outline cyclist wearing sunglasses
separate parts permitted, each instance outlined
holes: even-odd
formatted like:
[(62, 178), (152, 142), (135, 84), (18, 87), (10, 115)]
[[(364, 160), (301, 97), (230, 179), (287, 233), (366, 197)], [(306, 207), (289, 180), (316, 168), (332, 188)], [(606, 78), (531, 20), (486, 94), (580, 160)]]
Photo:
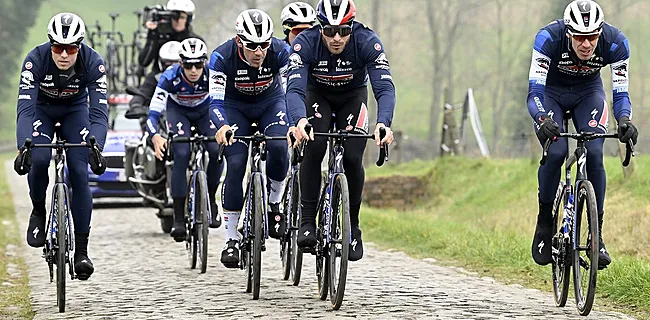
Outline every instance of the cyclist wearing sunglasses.
[[(225, 267), (238, 268), (239, 256), (237, 225), (244, 201), (243, 197), (242, 182), (246, 168), (249, 147), (243, 142), (226, 141), (225, 135), (228, 130), (237, 130), (238, 135), (251, 135), (251, 123), (257, 123), (259, 132), (271, 136), (284, 136), (288, 128), (285, 99), (280, 77), (288, 63), (289, 49), (285, 42), (273, 37), (273, 22), (268, 14), (258, 9), (244, 10), (237, 18), (235, 25), (237, 35), (215, 49), (210, 57), (210, 92), (214, 109), (211, 115), (213, 121), (219, 128), (216, 138), (219, 143), (228, 145), (224, 151), (227, 161), (227, 170), (222, 197), (226, 232), (226, 244), (220, 259)], [(284, 216), (279, 206), (284, 189), (284, 182), (288, 168), (288, 151), (286, 143), (282, 141), (266, 141), (268, 156), (266, 161), (269, 195), (269, 236), (278, 239), (284, 232)]]
[[(162, 112), (166, 110), (166, 116), (170, 135), (188, 137), (191, 133), (191, 124), (195, 124), (199, 133), (206, 136), (216, 135), (216, 128), (208, 115), (211, 108), (208, 93), (208, 71), (205, 65), (207, 58), (207, 47), (203, 41), (197, 38), (189, 38), (181, 42), (179, 55), (181, 60), (181, 64), (174, 64), (163, 73), (159, 81), (150, 104), (147, 125), (147, 129), (152, 138), (156, 157), (161, 161), (168, 142), (158, 131), (158, 123)], [(173, 145), (174, 163), (172, 169), (172, 176), (171, 195), (173, 200), (174, 214), (174, 222), (170, 236), (178, 242), (184, 241), (186, 233), (184, 215), (184, 206), (187, 195), (187, 178), (186, 174), (190, 159), (190, 148), (189, 144), (178, 143)], [(221, 223), (215, 198), (223, 166), (217, 162), (218, 147), (216, 144), (207, 143), (206, 147), (209, 154), (209, 164), (207, 169), (208, 187), (212, 217), (211, 228), (218, 228)]]
[[(375, 134), (378, 138), (379, 127), (385, 127), (388, 135), (380, 142), (377, 138), (376, 143), (392, 143), (393, 137), (390, 128), (396, 100), (389, 64), (378, 36), (372, 30), (355, 20), (356, 10), (352, 0), (320, 0), (316, 11), (321, 28), (311, 28), (302, 32), (294, 41), (290, 58), (287, 93), (287, 106), (293, 122), (297, 124), (297, 128), (290, 128), (297, 138), (314, 140), (307, 144), (300, 174), (302, 218), (297, 244), (302, 247), (310, 247), (316, 245), (315, 228), (316, 209), (321, 179), (321, 162), (325, 154), (327, 145), (325, 139), (308, 137), (304, 128), (309, 122), (317, 133), (329, 131), (332, 112), (336, 113), (336, 127), (363, 135), (368, 133), (367, 78), (371, 83), (378, 106), (378, 113)], [(362, 160), (366, 142), (360, 139), (351, 139), (344, 142), (345, 151), (343, 163), (349, 185), (350, 211), (353, 241), (350, 246), (349, 260), (354, 261), (361, 259), (364, 254), (359, 223), (359, 212), (365, 175)]]
[[(21, 175), (29, 173), (28, 180), (33, 208), (31, 214), (27, 231), (27, 243), (33, 247), (43, 247), (46, 240), (46, 191), (49, 181), (47, 174), (52, 152), (48, 149), (34, 149), (25, 153), (24, 143), (27, 138), (31, 138), (35, 144), (44, 144), (51, 143), (54, 135), (54, 127), (57, 122), (61, 123), (60, 132), (63, 139), (70, 143), (80, 143), (87, 140), (90, 136), (95, 136), (100, 150), (103, 149), (108, 124), (106, 93), (107, 86), (104, 63), (100, 55), (82, 42), (85, 35), (85, 24), (79, 16), (71, 13), (60, 13), (51, 18), (48, 24), (48, 35), (49, 41), (36, 47), (28, 54), (23, 63), (19, 88), (17, 110), (17, 145), (20, 151), (15, 163), (26, 161), (28, 165), (23, 168), (15, 167), (17, 173)], [(105, 168), (99, 169), (87, 149), (79, 148), (67, 149), (67, 162), (71, 185), (73, 191), (71, 209), (74, 221), (75, 241), (74, 267), (77, 274), (89, 276), (95, 271), (92, 262), (88, 257), (87, 248), (91, 220), (92, 200), (88, 182), (87, 166), (90, 158), (91, 168), (96, 174), (101, 174)]]
[(304, 2), (293, 2), (284, 7), (281, 13), (281, 22), (283, 27), (283, 31), (285, 35), (285, 42), (291, 45), (298, 34), (314, 25), (316, 22), (316, 13), (312, 6)]
[[(621, 142), (637, 141), (638, 131), (631, 121), (632, 109), (628, 93), (628, 73), (630, 54), (628, 41), (621, 31), (604, 21), (604, 13), (596, 2), (589, 0), (575, 0), (566, 7), (563, 20), (557, 20), (542, 28), (536, 35), (529, 76), (528, 108), (533, 120), (538, 137), (543, 146), (548, 139), (556, 140), (562, 129), (558, 124), (566, 111), (570, 111), (577, 131), (605, 133), (608, 128), (609, 111), (599, 70), (609, 64), (612, 72), (613, 96), (613, 115), (618, 123), (618, 134)], [(538, 169), (539, 197), (539, 210), (532, 248), (532, 257), (537, 264), (546, 265), (551, 262), (552, 205), (560, 178), (561, 170), (568, 148), (565, 137), (550, 146), (547, 163)], [(594, 187), (599, 215), (599, 229), (602, 230), (604, 201), (606, 186), (606, 176), (603, 164), (603, 139), (587, 141), (587, 174)], [(600, 232), (599, 247), (599, 265), (606, 267), (611, 261)]]

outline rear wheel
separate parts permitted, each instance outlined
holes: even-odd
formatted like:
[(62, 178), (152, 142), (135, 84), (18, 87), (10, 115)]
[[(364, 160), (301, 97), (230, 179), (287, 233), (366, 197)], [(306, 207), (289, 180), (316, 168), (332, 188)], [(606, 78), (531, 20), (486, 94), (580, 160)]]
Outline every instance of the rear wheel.
[(563, 213), (566, 194), (565, 184), (562, 180), (558, 187), (553, 208), (553, 223), (552, 256), (552, 277), (554, 292), (554, 298), (556, 306), (560, 307), (564, 307), (567, 300), (570, 281), (571, 260), (570, 257), (571, 250), (569, 238), (565, 239), (563, 230)]
[(585, 316), (589, 314), (593, 305), (597, 279), (599, 247), (598, 221), (595, 193), (591, 182), (586, 180), (580, 182), (577, 191), (576, 208), (574, 224), (575, 240), (575, 245), (576, 249), (573, 253), (574, 284), (577, 309), (581, 315)]
[(67, 259), (66, 254), (67, 250), (66, 233), (67, 228), (66, 223), (67, 212), (66, 211), (66, 197), (64, 185), (59, 183), (56, 187), (55, 197), (56, 217), (56, 239), (57, 243), (55, 248), (56, 252), (56, 266), (57, 270), (56, 274), (57, 288), (57, 305), (60, 312), (65, 312), (66, 278), (66, 267)]
[(261, 262), (262, 246), (264, 242), (265, 234), (263, 219), (264, 212), (263, 210), (264, 206), (262, 193), (263, 193), (261, 177), (260, 173), (253, 176), (253, 196), (254, 196), (252, 217), (254, 217), (253, 228), (252, 268), (253, 284), (253, 299), (256, 300), (259, 298), (261, 271)]
[(198, 202), (195, 207), (200, 211), (198, 217), (200, 220), (195, 225), (196, 233), (198, 237), (197, 242), (200, 267), (200, 272), (205, 273), (207, 269), (208, 243), (209, 224), (208, 211), (208, 207), (207, 180), (205, 172), (199, 171), (197, 175), (197, 189), (196, 193)]

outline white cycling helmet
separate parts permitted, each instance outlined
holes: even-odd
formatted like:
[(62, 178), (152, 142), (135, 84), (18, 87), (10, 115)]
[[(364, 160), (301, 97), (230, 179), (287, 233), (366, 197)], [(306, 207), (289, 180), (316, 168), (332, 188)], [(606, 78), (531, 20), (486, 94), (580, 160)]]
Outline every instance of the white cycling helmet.
[(288, 25), (290, 26), (300, 24), (309, 24), (313, 25), (316, 21), (316, 13), (312, 6), (307, 3), (303, 2), (293, 2), (284, 7), (281, 13), (281, 21), (282, 25)]
[(321, 25), (330, 25), (337, 26), (352, 23), (356, 17), (356, 8), (354, 2), (351, 0), (321, 0), (317, 7), (317, 17)]
[(184, 40), (180, 44), (180, 49), (179, 53), (180, 59), (184, 62), (191, 63), (200, 62), (207, 58), (207, 47), (205, 43), (201, 40), (197, 38), (189, 38)]
[(170, 11), (179, 11), (187, 13), (188, 15), (192, 15), (194, 13), (195, 9), (195, 4), (190, 0), (169, 0), (167, 4), (166, 9)]
[(591, 0), (575, 0), (567, 6), (564, 12), (564, 22), (570, 32), (576, 34), (594, 34), (599, 33), (604, 23), (604, 14), (602, 8), (595, 2)]
[(256, 9), (249, 9), (240, 13), (236, 20), (235, 26), (238, 36), (244, 41), (256, 43), (261, 43), (270, 41), (273, 34), (273, 23), (271, 17), (263, 11)]
[(180, 57), (179, 53), (181, 49), (181, 43), (177, 41), (169, 41), (162, 45), (159, 51), (159, 58), (158, 62), (159, 64), (160, 70), (165, 70), (165, 63), (174, 63), (179, 61)]
[(61, 44), (79, 44), (85, 38), (85, 25), (82, 19), (74, 13), (59, 13), (50, 19), (48, 26), (48, 37), (51, 42), (55, 42)]

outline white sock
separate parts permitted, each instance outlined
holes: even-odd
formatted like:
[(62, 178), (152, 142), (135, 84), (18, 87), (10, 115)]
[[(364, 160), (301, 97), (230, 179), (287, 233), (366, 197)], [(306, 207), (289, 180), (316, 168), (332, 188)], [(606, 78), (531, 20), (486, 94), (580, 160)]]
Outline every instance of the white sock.
[(282, 181), (279, 182), (272, 179), (269, 179), (270, 182), (268, 187), (270, 188), (269, 203), (276, 204), (280, 202), (281, 202), (284, 191), (285, 185), (284, 181), (286, 181), (286, 179)]
[(238, 234), (237, 228), (240, 212), (224, 211), (223, 214), (223, 221), (225, 226), (226, 234), (226, 241), (233, 240), (231, 239), (237, 240), (239, 239)]

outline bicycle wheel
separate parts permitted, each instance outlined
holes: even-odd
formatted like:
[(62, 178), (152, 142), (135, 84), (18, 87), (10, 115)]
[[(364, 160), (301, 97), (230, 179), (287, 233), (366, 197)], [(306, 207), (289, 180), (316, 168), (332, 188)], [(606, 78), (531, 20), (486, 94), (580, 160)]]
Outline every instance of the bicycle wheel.
[(66, 253), (67, 249), (66, 238), (66, 205), (65, 201), (66, 197), (64, 186), (63, 184), (58, 184), (55, 189), (55, 196), (56, 224), (56, 235), (57, 245), (55, 246), (56, 254), (56, 266), (57, 270), (56, 274), (57, 280), (57, 305), (60, 312), (65, 312), (66, 278)]
[(289, 184), (292, 184), (291, 179), (288, 180), (288, 185), (285, 189), (282, 200), (283, 206), (285, 213), (285, 225), (287, 226), (284, 233), (281, 237), (280, 242), (280, 253), (282, 265), (282, 280), (288, 280), (291, 275), (292, 248), (291, 241), (291, 228), (290, 230), (291, 216), (290, 209), (291, 193), (293, 192)]
[(209, 222), (208, 213), (208, 199), (207, 178), (205, 172), (199, 171), (197, 174), (197, 190), (195, 191), (197, 202), (196, 208), (198, 209), (198, 215), (199, 221), (193, 226), (196, 230), (198, 249), (198, 253), (201, 273), (205, 273), (207, 269), (208, 245)]
[[(188, 255), (190, 266), (191, 269), (195, 269), (197, 262), (197, 248), (198, 244), (196, 240), (196, 234), (194, 231), (194, 225), (193, 221), (194, 213), (196, 209), (196, 196), (194, 188), (189, 188), (190, 192), (186, 198), (185, 212), (186, 230), (186, 248)], [(190, 178), (190, 187), (194, 183), (193, 178)]]
[(252, 287), (253, 295), (253, 299), (256, 300), (259, 298), (261, 270), (261, 262), (262, 246), (264, 242), (265, 233), (263, 221), (264, 209), (262, 183), (260, 173), (253, 176), (253, 209), (252, 216), (254, 217), (253, 222), (253, 238), (252, 263), (253, 289)]
[(325, 250), (326, 234), (323, 227), (326, 226), (324, 210), (322, 207), (324, 203), (319, 211), (319, 223), (316, 236), (317, 237), (316, 256), (316, 270), (318, 283), (319, 297), (322, 300), (326, 300), (328, 293), (329, 276), (328, 275), (329, 268), (327, 266), (329, 262), (328, 257), (329, 252)]
[(291, 247), (291, 272), (293, 285), (296, 286), (299, 284), (301, 276), (303, 253), (297, 245), (297, 240), (300, 223), (300, 197), (299, 178), (299, 174), (297, 171), (292, 178), (292, 189), (290, 203), (290, 214), (291, 218), (290, 223)]
[(563, 213), (566, 195), (565, 182), (561, 181), (558, 187), (553, 208), (553, 228), (552, 251), (552, 275), (554, 299), (556, 306), (560, 307), (564, 307), (567, 300), (570, 281), (571, 259), (570, 260), (571, 244), (569, 237), (565, 239), (563, 229)]
[(589, 314), (593, 305), (597, 278), (599, 249), (598, 244), (599, 239), (596, 200), (594, 191), (591, 182), (586, 181), (580, 181), (577, 189), (576, 210), (574, 219), (575, 249), (573, 255), (574, 284), (575, 292), (576, 306), (580, 314), (585, 316)]
[(351, 232), (349, 201), (349, 193), (347, 180), (344, 174), (339, 174), (335, 176), (332, 187), (330, 233), (328, 275), (329, 273), (330, 296), (330, 300), (333, 310), (338, 310), (342, 304), (344, 295), (347, 275), (348, 258)]

